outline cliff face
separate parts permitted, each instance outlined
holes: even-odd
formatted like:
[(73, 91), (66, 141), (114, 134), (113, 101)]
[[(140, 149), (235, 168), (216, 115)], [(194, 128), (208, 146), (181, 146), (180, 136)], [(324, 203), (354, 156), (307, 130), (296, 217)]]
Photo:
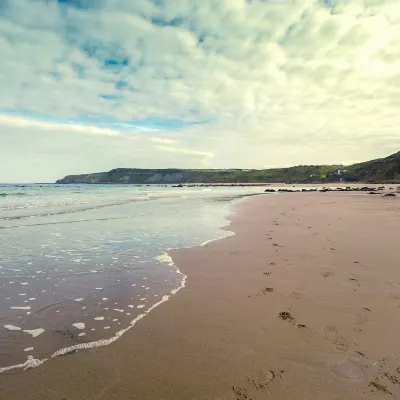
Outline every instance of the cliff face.
[(370, 161), (365, 162), (352, 165), (353, 166), (348, 167), (349, 174), (360, 180), (372, 182), (389, 181), (400, 181), (400, 151), (387, 157)]
[(327, 182), (342, 179), (353, 181), (374, 181), (379, 182), (400, 180), (400, 151), (388, 157), (344, 167), (347, 171), (345, 175), (338, 176), (332, 173), (343, 166), (338, 165), (318, 166), (297, 166), (293, 167), (261, 170), (248, 170), (232, 169), (226, 170), (176, 169), (134, 169), (126, 168), (114, 169), (108, 172), (77, 175), (71, 175), (57, 181), (58, 184), (77, 184), (81, 183), (90, 184), (167, 184), (190, 183), (265, 183), (272, 182), (295, 183)]
[(104, 183), (125, 184), (172, 184), (186, 182), (208, 182), (211, 176), (215, 175), (217, 173), (223, 175), (223, 171), (192, 170), (176, 169), (128, 169), (125, 168), (121, 169), (114, 169), (108, 172), (79, 175), (71, 175), (57, 181), (56, 183), (66, 184), (75, 183), (95, 183), (100, 184)]
[(171, 169), (115, 169), (108, 172), (78, 175), (71, 175), (57, 181), (58, 184), (68, 184), (89, 183), (106, 184), (110, 183), (117, 184), (167, 184), (190, 183), (252, 183), (275, 182), (281, 181), (288, 182), (317, 181), (326, 175), (327, 170), (335, 170), (337, 166), (301, 166), (288, 168), (263, 170), (242, 170), (238, 169), (220, 170)]

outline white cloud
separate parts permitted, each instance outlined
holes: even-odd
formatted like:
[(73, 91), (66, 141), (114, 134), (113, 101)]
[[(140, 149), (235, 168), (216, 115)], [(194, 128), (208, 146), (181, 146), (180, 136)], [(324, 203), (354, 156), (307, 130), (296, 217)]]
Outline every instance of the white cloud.
[(81, 125), (74, 123), (63, 123), (47, 121), (38, 121), (19, 117), (15, 117), (5, 116), (0, 115), (0, 128), (10, 127), (25, 128), (28, 130), (37, 130), (57, 132), (57, 131), (76, 132), (92, 135), (119, 136), (123, 135), (119, 132), (114, 130), (88, 125)]
[[(3, 145), (13, 119), (13, 133), (18, 127), (26, 143), (43, 130), (61, 131), (75, 140), (82, 134), (93, 133), (92, 146), (100, 161), (88, 160), (79, 167), (89, 171), (120, 166), (139, 166), (125, 152), (109, 164), (103, 154), (110, 151), (98, 137), (104, 135), (120, 136), (121, 142), (128, 140), (126, 131), (142, 131), (136, 138), (158, 153), (150, 151), (140, 159), (143, 164), (159, 167), (175, 160), (178, 150), (189, 167), (198, 162), (217, 167), (256, 167), (302, 163), (326, 163), (383, 156), (398, 149), (399, 138), (400, 72), (400, 8), (397, 0), (299, 0), (293, 1), (252, 0), (204, 0), (200, 2), (177, 0), (158, 6), (148, 0), (110, 0), (86, 2), (101, 7), (88, 9), (58, 4), (56, 0), (13, 0), (1, 9), (0, 24), (0, 113), (0, 157), (6, 147), (10, 162), (19, 149)], [(164, 126), (134, 123), (154, 119), (167, 121)], [(179, 131), (167, 124), (172, 120), (184, 121)], [(158, 139), (149, 141), (146, 132), (157, 131)], [(68, 174), (71, 163), (67, 161), (60, 174)], [(189, 125), (197, 120), (209, 120), (209, 124)], [(164, 129), (175, 131), (166, 138), (161, 137)], [(103, 67), (108, 59), (120, 64)], [(51, 159), (51, 154), (41, 154), (42, 160)], [(48, 176), (38, 170), (37, 179)], [(103, 120), (114, 121), (104, 128)], [(56, 151), (58, 138), (50, 151)], [(55, 122), (41, 122), (48, 118)], [(72, 124), (61, 122), (70, 119)]]
[(176, 143), (176, 140), (170, 139), (161, 138), (157, 137), (152, 137), (154, 138), (150, 138), (151, 141), (156, 143), (165, 144), (172, 144)]
[(203, 163), (210, 159), (214, 157), (214, 155), (210, 152), (206, 152), (198, 151), (180, 147), (174, 147), (158, 145), (155, 148), (164, 152), (179, 153), (177, 154), (192, 156), (199, 157), (203, 159)]

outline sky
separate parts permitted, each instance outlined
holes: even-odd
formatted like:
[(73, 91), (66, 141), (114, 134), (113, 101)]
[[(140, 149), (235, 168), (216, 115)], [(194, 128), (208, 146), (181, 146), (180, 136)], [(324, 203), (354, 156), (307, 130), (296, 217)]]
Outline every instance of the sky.
[(0, 182), (50, 182), (69, 174), (105, 171), (118, 167), (157, 168), (265, 168), (305, 164), (351, 163), (386, 156), (400, 149), (400, 6), (396, 0), (0, 0)]

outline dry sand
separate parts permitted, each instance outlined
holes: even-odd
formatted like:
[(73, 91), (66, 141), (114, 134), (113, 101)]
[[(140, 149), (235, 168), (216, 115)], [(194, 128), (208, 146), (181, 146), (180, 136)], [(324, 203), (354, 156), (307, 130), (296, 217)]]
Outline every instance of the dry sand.
[(252, 197), (236, 206), (229, 229), (237, 235), (196, 248), (173, 251), (172, 256), (178, 267), (188, 275), (187, 287), (171, 300), (153, 312), (119, 340), (108, 347), (71, 355), (50, 361), (40, 367), (26, 372), (0, 376), (0, 399), (83, 400), (116, 399), (163, 400), (190, 399), (241, 400), (276, 399), (400, 399), (400, 267), (399, 263), (400, 229), (400, 197), (371, 196), (363, 193), (295, 193)]

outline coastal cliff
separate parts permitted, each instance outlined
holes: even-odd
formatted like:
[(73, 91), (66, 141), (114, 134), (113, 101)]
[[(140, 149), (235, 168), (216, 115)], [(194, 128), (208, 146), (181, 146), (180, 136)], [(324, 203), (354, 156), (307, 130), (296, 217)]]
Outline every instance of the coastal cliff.
[(212, 184), (247, 183), (270, 183), (274, 182), (291, 183), (307, 183), (345, 181), (355, 181), (378, 182), (400, 181), (400, 151), (390, 156), (349, 166), (335, 165), (321, 165), (297, 166), (286, 168), (266, 169), (262, 170), (248, 169), (156, 169), (121, 168), (105, 172), (76, 175), (69, 175), (62, 179), (57, 180), (56, 184), (182, 184), (199, 183)]

